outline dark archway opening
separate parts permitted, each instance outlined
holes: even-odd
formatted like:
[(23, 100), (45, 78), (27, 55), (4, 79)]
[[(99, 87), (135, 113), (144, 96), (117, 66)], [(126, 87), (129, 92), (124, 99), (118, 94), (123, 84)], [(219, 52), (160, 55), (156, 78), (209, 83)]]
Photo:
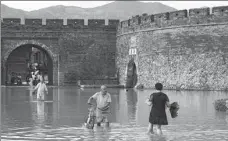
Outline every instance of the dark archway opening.
[(31, 72), (35, 72), (35, 68), (39, 70), (40, 74), (44, 77), (45, 82), (49, 85), (53, 85), (53, 63), (52, 59), (46, 50), (39, 46), (31, 44), (27, 44), (18, 47), (11, 52), (6, 61), (5, 66), (6, 70), (5, 81), (6, 85), (28, 85), (28, 77), (31, 77)]
[(131, 59), (128, 64), (127, 71), (127, 77), (126, 86), (127, 88), (131, 88), (135, 87), (135, 86), (137, 83), (137, 74), (136, 67), (135, 63), (133, 59)]

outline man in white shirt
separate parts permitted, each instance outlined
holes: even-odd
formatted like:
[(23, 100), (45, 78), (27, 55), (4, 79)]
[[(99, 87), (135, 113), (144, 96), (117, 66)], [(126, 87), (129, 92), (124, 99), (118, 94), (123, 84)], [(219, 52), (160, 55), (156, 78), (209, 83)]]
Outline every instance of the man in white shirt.
[(92, 99), (96, 100), (97, 106), (96, 110), (97, 126), (100, 126), (101, 124), (101, 122), (105, 122), (107, 127), (108, 125), (109, 127), (108, 115), (110, 114), (110, 110), (111, 96), (107, 91), (107, 87), (104, 85), (101, 86), (101, 91), (96, 93), (88, 99), (88, 104), (91, 104), (91, 101)]

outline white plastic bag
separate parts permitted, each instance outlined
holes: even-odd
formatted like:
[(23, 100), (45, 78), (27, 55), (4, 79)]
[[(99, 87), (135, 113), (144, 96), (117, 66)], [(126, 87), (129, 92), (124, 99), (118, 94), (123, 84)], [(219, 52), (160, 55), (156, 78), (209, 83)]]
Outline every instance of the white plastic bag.
[(149, 99), (151, 98), (147, 98), (145, 102), (149, 107), (150, 105), (151, 107), (152, 103)]

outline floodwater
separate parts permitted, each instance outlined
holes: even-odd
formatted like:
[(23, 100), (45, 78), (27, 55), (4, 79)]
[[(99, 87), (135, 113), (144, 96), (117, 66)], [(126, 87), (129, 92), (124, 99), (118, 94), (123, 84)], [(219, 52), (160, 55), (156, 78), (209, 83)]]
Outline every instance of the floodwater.
[(36, 96), (31, 93), (28, 87), (2, 87), (1, 108), (1, 141), (15, 140), (46, 141), (44, 140), (55, 141), (87, 141), (91, 140), (104, 141), (117, 141), (121, 140), (136, 141), (213, 141), (224, 141), (228, 140), (228, 113), (215, 111), (213, 105), (214, 100), (228, 97), (228, 92), (218, 92), (212, 91), (208, 92), (198, 91), (164, 91), (168, 95), (171, 102), (177, 101), (180, 105), (179, 116), (173, 120), (167, 108), (167, 114), (169, 125), (165, 126), (162, 126), (163, 132), (162, 136), (155, 135), (151, 136), (145, 134), (147, 130), (149, 111), (151, 108), (144, 103), (147, 96), (155, 90), (147, 90), (139, 91), (131, 89), (127, 91), (123, 89), (108, 89), (112, 97), (111, 112), (111, 124), (110, 128), (101, 127), (99, 128), (95, 126), (94, 130), (85, 129), (82, 125), (85, 117), (88, 113), (88, 108), (87, 101), (90, 96), (100, 89), (78, 89), (75, 87), (52, 87), (48, 88), (49, 94), (46, 98), (46, 102), (36, 102)]

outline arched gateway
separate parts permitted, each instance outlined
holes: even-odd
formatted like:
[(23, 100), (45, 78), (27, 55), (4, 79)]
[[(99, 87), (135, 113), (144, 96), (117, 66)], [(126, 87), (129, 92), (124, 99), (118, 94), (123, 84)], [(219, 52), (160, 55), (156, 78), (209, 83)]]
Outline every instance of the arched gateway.
[(37, 66), (45, 77), (45, 79), (48, 83), (49, 85), (53, 85), (54, 82), (53, 77), (58, 77), (53, 75), (58, 73), (54, 72), (59, 70), (53, 68), (57, 68), (55, 61), (56, 62), (57, 61), (56, 57), (50, 49), (45, 45), (39, 42), (26, 40), (27, 41), (22, 41), (14, 45), (9, 47), (4, 46), (6, 47), (2, 53), (2, 81), (1, 79), (2, 85), (12, 85), (14, 81), (13, 82), (14, 79), (19, 77), (22, 81), (22, 85), (27, 83), (26, 82), (27, 76), (33, 72), (34, 70), (33, 71), (34, 66)]
[[(119, 20), (108, 20), (108, 25), (106, 25), (104, 19), (90, 19), (86, 20), (80, 19), (68, 19), (64, 25), (64, 19), (31, 19), (9, 18), (3, 18), (1, 26), (1, 31), (2, 35), (1, 40), (1, 51), (2, 59), (1, 57), (2, 67), (2, 84), (5, 85), (7, 81), (9, 69), (13, 70), (15, 64), (16, 66), (24, 67), (17, 71), (25, 71), (26, 59), (23, 59), (22, 55), (18, 57), (19, 59), (15, 58), (16, 51), (23, 48), (27, 48), (24, 46), (30, 46), (31, 51), (37, 49), (47, 56), (49, 56), (49, 63), (53, 65), (52, 69), (52, 75), (49, 74), (49, 78), (53, 78), (53, 85), (67, 85), (72, 84), (77, 85), (78, 80), (81, 80), (81, 84), (88, 85), (96, 85), (102, 83), (115, 84), (118, 82), (115, 76), (115, 69), (116, 35)], [(25, 62), (16, 62), (22, 59)], [(19, 63), (25, 64), (20, 66)], [(93, 64), (92, 69), (90, 64)], [(30, 55), (26, 56), (29, 58)]]
[(127, 69), (127, 74), (126, 87), (128, 88), (132, 88), (136, 86), (137, 82), (137, 74), (136, 67), (135, 63), (133, 59), (131, 59), (128, 64)]

